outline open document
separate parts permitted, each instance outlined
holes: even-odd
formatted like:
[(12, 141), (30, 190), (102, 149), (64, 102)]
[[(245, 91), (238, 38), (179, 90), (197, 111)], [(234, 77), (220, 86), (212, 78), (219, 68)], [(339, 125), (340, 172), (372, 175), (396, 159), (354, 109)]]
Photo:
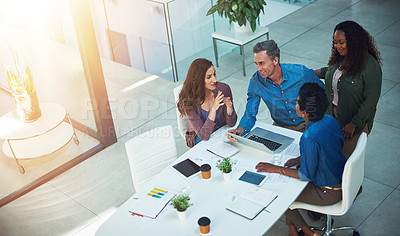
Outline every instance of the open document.
[(232, 156), (238, 152), (239, 152), (239, 149), (236, 147), (228, 143), (221, 140), (217, 140), (211, 144), (207, 149), (210, 152), (214, 154), (223, 158), (231, 157)]
[(145, 191), (134, 195), (135, 200), (129, 208), (129, 212), (136, 215), (152, 218), (156, 218), (176, 193), (176, 192), (159, 187), (152, 187)]

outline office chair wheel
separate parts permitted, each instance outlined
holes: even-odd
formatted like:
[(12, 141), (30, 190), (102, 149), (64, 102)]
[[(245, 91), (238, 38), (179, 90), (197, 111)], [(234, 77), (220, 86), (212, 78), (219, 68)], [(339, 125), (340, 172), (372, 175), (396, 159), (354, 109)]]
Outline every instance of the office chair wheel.
[(351, 235), (356, 236), (360, 236), (360, 235), (357, 231), (353, 231), (353, 234)]

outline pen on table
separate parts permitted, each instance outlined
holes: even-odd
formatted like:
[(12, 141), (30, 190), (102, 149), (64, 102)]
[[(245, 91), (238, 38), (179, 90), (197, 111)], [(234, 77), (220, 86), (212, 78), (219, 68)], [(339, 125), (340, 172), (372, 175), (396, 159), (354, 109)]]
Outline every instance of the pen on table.
[(213, 154), (218, 157), (225, 158), (223, 156), (219, 155), (208, 149), (207, 150), (207, 151)]
[(270, 211), (265, 208), (264, 211), (268, 212), (266, 213), (272, 213)]

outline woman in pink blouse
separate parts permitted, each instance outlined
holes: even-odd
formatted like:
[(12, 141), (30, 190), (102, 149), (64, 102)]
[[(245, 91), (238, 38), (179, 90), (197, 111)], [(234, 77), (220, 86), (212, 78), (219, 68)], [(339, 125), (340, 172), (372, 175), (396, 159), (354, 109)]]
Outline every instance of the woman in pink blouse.
[(201, 58), (193, 61), (189, 69), (181, 91), (179, 95), (179, 100), (177, 104), (178, 109), (182, 116), (186, 116), (188, 119), (188, 129), (186, 133), (186, 141), (188, 146), (192, 147), (202, 140), (208, 140), (213, 132), (219, 128), (225, 125), (232, 127), (236, 124), (237, 116), (233, 105), (233, 101), (231, 89), (227, 84), (217, 81), (215, 69), (211, 61)]

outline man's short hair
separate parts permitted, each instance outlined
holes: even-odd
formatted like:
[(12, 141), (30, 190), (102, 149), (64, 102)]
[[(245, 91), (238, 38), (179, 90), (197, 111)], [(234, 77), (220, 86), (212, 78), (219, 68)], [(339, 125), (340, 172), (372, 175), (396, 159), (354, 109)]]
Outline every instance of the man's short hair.
[(267, 41), (258, 42), (253, 48), (253, 53), (256, 53), (267, 50), (266, 51), (267, 55), (269, 56), (271, 60), (274, 60), (276, 56), (277, 57), (280, 58), (280, 50), (278, 46), (275, 42), (274, 40), (265, 40)]

